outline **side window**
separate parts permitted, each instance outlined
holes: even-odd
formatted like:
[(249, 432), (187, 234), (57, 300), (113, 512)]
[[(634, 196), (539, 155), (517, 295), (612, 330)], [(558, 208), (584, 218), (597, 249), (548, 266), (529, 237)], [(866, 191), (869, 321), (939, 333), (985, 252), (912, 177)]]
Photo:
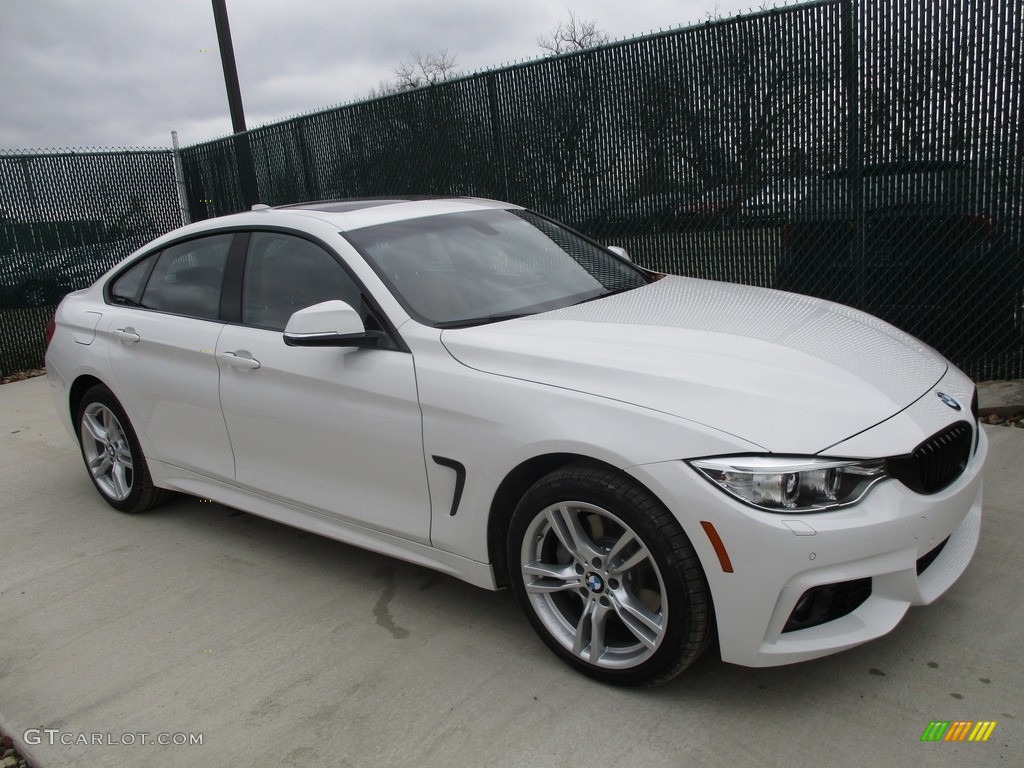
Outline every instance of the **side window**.
[(264, 232), (254, 232), (251, 237), (244, 275), (242, 299), (242, 320), (244, 324), (275, 330), (283, 330), (292, 314), (297, 310), (332, 299), (339, 299), (348, 303), (367, 321), (367, 310), (362, 301), (359, 287), (339, 264), (322, 248), (301, 238), (284, 234)]
[(153, 254), (137, 262), (115, 279), (111, 285), (110, 292), (111, 299), (116, 303), (134, 306), (138, 306), (143, 282), (157, 254)]
[(219, 315), (221, 289), (228, 254), (233, 235), (224, 234), (192, 240), (166, 249), (159, 256), (142, 297), (141, 305), (146, 308), (206, 319), (217, 319)]

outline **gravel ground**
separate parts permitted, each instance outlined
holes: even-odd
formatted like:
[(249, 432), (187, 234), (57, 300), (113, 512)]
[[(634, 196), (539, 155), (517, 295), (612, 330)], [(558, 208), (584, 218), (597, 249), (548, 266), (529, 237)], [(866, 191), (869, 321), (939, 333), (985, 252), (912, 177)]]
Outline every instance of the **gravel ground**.
[(4, 768), (32, 768), (31, 764), (16, 751), (13, 747), (13, 741), (11, 737), (3, 734), (0, 738), (0, 765)]
[(985, 424), (992, 425), (1000, 425), (1020, 428), (1024, 428), (1024, 411), (1006, 416), (1002, 416), (997, 414), (992, 414), (981, 417), (980, 421)]
[(0, 385), (23, 380), (43, 375), (45, 375), (45, 368), (40, 368), (38, 369), (32, 369), (15, 373), (4, 377), (0, 378)]

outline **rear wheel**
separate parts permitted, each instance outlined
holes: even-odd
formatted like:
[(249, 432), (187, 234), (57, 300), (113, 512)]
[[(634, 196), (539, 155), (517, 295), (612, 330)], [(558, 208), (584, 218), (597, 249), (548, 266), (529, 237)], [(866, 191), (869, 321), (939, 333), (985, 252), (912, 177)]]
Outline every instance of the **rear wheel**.
[(535, 630), (555, 653), (579, 671), (603, 682), (625, 685), (644, 685), (667, 681), (688, 667), (708, 645), (713, 633), (709, 592), (703, 570), (688, 538), (668, 510), (642, 486), (612, 470), (586, 465), (572, 465), (547, 475), (526, 493), (513, 514), (508, 543), (511, 582), (519, 602)]
[(119, 511), (131, 513), (142, 512), (166, 501), (173, 496), (172, 492), (157, 488), (153, 485), (140, 444), (124, 410), (111, 391), (106, 386), (98, 385), (86, 391), (79, 406), (76, 421), (82, 454), (92, 482), (106, 502)]

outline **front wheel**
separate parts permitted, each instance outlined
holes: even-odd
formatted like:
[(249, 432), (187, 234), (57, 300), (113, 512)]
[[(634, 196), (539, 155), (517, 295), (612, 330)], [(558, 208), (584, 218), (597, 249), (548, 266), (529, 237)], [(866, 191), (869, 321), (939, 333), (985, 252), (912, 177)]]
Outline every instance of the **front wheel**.
[(641, 485), (611, 470), (577, 463), (553, 472), (534, 485), (520, 501), (511, 520), (507, 552), (513, 591), (536, 632), (557, 655), (581, 672), (604, 682), (623, 685), (647, 685), (667, 681), (681, 672), (703, 652), (713, 635), (710, 595), (704, 574), (692, 545), (670, 512)]

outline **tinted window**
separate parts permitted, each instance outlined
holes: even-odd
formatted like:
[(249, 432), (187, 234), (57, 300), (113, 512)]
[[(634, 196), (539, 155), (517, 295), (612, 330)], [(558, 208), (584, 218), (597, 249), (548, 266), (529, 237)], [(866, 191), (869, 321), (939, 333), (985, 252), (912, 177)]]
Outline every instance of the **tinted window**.
[(362, 303), (359, 287), (333, 257), (317, 245), (298, 237), (278, 233), (254, 232), (251, 237), (243, 284), (242, 309), (242, 323), (275, 330), (283, 330), (292, 314), (297, 310), (332, 299), (345, 301), (358, 311), (366, 323), (367, 313)]
[(141, 303), (143, 307), (195, 317), (210, 319), (217, 319), (219, 315), (220, 295), (228, 253), (233, 235), (228, 234), (196, 239), (166, 249), (160, 255), (145, 289)]
[(152, 262), (156, 257), (155, 253), (139, 261), (115, 279), (111, 286), (111, 298), (116, 303), (122, 304), (137, 305), (139, 301), (139, 295), (145, 278)]

